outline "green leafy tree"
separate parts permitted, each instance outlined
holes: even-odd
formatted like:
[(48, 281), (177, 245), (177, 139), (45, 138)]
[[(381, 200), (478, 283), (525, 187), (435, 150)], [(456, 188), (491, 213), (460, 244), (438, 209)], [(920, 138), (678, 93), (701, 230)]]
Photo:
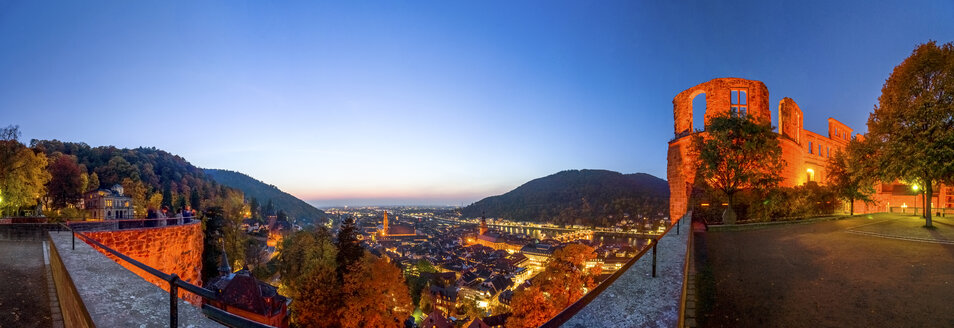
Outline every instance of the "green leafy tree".
[(47, 169), (48, 161), (46, 155), (41, 152), (35, 152), (19, 142), (18, 138), (20, 134), (18, 126), (10, 126), (0, 130), (0, 215), (11, 214), (17, 214), (22, 207), (28, 207), (36, 205), (40, 197), (46, 193), (45, 186), (52, 176)]
[(293, 299), (290, 310), (292, 322), (301, 327), (333, 327), (338, 325), (338, 317), (334, 315), (342, 305), (340, 292), (341, 286), (336, 274), (337, 260), (337, 250), (328, 231), (323, 229), (313, 231), (304, 230), (296, 232), (283, 240), (279, 247), (277, 259), (277, 265), (281, 278), (281, 287), (280, 292), (284, 295)]
[[(951, 182), (954, 178), (954, 44), (948, 43), (939, 46), (932, 40), (915, 48), (911, 55), (896, 67), (883, 86), (879, 102), (868, 121), (869, 132), (867, 138), (877, 146), (876, 154), (882, 179), (890, 181), (896, 179), (916, 182), (929, 198), (938, 182)], [(931, 203), (926, 201), (925, 226), (932, 227)]]
[(135, 180), (127, 177), (122, 180), (121, 184), (124, 190), (125, 195), (129, 196), (132, 200), (135, 218), (143, 218), (146, 216), (147, 202), (146, 194), (147, 192), (146, 188), (141, 181)]
[(100, 187), (100, 181), (97, 173), (93, 172), (94, 173), (90, 174), (88, 179), (86, 191), (94, 191), (99, 189)]
[(828, 172), (828, 185), (837, 197), (849, 203), (849, 214), (854, 216), (854, 201), (859, 200), (870, 202), (870, 197), (874, 192), (873, 185), (876, 181), (872, 163), (873, 152), (869, 144), (857, 139), (852, 139), (844, 151), (837, 152), (829, 158), (827, 166)]
[(781, 179), (779, 173), (784, 167), (777, 135), (770, 124), (757, 122), (749, 116), (729, 114), (724, 116), (714, 117), (706, 128), (705, 133), (696, 133), (692, 138), (692, 150), (697, 156), (697, 169), (696, 182), (722, 193), (727, 199), (729, 205), (723, 215), (724, 223), (735, 224), (736, 215), (733, 207), (735, 194), (744, 189), (767, 189), (777, 186)]
[(233, 270), (244, 267), (248, 236), (241, 230), (240, 226), (226, 216), (226, 210), (218, 206), (214, 206), (206, 209), (203, 214), (204, 233), (205, 237), (203, 255), (203, 281), (207, 281), (218, 275), (217, 270), (219, 266), (221, 258), (221, 251), (224, 248)]

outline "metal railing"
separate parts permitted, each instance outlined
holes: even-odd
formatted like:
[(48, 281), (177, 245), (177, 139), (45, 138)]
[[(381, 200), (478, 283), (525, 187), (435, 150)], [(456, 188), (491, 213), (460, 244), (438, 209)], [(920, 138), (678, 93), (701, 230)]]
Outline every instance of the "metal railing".
[[(87, 236), (80, 231), (74, 230), (71, 225), (59, 224), (72, 233), (72, 250), (75, 246), (77, 235), (84, 242), (97, 247), (138, 268), (169, 283), (169, 319), (170, 327), (178, 327), (178, 289), (180, 288), (197, 295), (205, 300), (219, 301), (215, 292), (180, 279), (175, 273), (167, 274), (140, 262), (105, 245), (94, 239)], [(272, 326), (262, 324), (227, 312), (204, 303), (201, 308), (203, 313), (209, 318), (229, 327), (246, 328), (267, 328)], [(127, 220), (131, 221), (149, 221), (147, 220)], [(162, 220), (173, 220), (171, 219), (158, 219)]]
[(650, 247), (645, 247), (638, 252), (633, 258), (628, 261), (619, 269), (586, 294), (545, 323), (539, 327), (544, 328), (557, 328), (569, 321), (574, 316), (596, 298), (626, 272), (632, 266), (648, 252), (651, 250), (652, 254), (652, 277), (656, 277), (656, 257), (657, 253), (656, 249), (659, 240), (666, 236), (669, 232), (675, 230), (679, 235), (681, 223), (688, 217), (684, 215), (672, 226), (663, 233), (655, 237)]
[(197, 218), (187, 217), (180, 217), (178, 218), (140, 219), (114, 220), (92, 221), (67, 221), (66, 224), (73, 229), (80, 231), (111, 231), (132, 229), (153, 228), (190, 224), (200, 222)]

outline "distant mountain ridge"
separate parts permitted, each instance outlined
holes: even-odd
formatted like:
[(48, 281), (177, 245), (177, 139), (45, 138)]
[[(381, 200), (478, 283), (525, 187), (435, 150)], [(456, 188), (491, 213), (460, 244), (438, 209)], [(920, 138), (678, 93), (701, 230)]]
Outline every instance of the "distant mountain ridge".
[(328, 217), (326, 213), (303, 201), (281, 190), (273, 185), (268, 184), (242, 173), (228, 170), (216, 169), (204, 169), (205, 174), (217, 182), (224, 185), (241, 190), (248, 198), (255, 197), (263, 207), (271, 199), (275, 208), (285, 211), (291, 218), (295, 218), (309, 223), (313, 223), (317, 221)]
[(645, 173), (624, 174), (606, 170), (585, 170), (568, 170), (530, 181), (505, 194), (485, 198), (461, 209), (461, 215), (465, 217), (477, 217), (483, 215), (522, 221), (559, 223), (566, 224), (601, 225), (611, 224), (628, 217), (639, 217), (660, 218), (668, 215), (669, 187), (667, 181)]

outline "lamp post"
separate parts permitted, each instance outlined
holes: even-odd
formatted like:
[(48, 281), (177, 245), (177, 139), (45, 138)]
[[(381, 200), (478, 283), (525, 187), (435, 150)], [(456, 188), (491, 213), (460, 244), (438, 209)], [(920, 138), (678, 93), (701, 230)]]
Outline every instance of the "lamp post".
[(912, 190), (914, 191), (914, 203), (913, 201), (914, 209), (914, 214), (917, 215), (917, 198), (919, 187), (919, 186), (915, 184), (915, 185), (912, 186)]

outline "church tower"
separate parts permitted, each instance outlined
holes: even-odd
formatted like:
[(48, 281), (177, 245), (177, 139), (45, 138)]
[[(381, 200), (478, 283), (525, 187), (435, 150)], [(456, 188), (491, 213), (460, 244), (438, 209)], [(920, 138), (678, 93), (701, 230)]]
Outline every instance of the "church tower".
[(487, 227), (486, 218), (482, 216), (481, 219), (479, 230), (479, 234), (481, 235), (485, 235), (488, 229)]
[(386, 211), (384, 212), (383, 221), (383, 226), (382, 235), (387, 237), (389, 229), (388, 218), (388, 212)]

